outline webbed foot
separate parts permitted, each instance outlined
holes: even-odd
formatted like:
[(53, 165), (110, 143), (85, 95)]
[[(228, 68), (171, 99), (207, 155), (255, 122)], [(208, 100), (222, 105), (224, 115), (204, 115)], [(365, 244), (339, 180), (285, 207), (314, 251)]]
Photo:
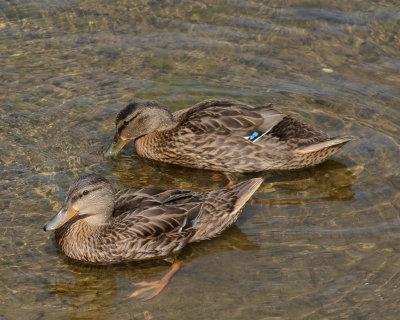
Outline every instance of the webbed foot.
[(178, 271), (181, 266), (181, 261), (173, 264), (171, 268), (165, 276), (160, 280), (148, 282), (145, 281), (136, 283), (134, 285), (134, 292), (128, 298), (134, 298), (139, 300), (146, 301), (151, 299), (158, 295), (165, 287), (172, 276)]

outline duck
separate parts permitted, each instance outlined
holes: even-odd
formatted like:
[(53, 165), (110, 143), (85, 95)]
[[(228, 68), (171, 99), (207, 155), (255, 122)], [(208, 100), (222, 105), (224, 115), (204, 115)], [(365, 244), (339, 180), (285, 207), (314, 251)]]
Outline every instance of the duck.
[(104, 154), (107, 157), (116, 157), (129, 142), (134, 141), (136, 153), (143, 158), (193, 168), (235, 173), (258, 172), (269, 170), (287, 170), (314, 166), (325, 161), (348, 142), (359, 138), (352, 136), (342, 136), (330, 137), (329, 135), (276, 110), (270, 105), (254, 107), (236, 101), (217, 99), (209, 99), (201, 102), (189, 108), (177, 111), (173, 113), (164, 105), (156, 101), (135, 101), (130, 103), (117, 114), (116, 121), (116, 131), (113, 141)]
[[(255, 178), (239, 183), (228, 189), (224, 189), (194, 192), (187, 190), (167, 190), (151, 188), (136, 188), (124, 189), (116, 192), (108, 180), (99, 174), (83, 174), (73, 182), (69, 189), (63, 206), (55, 216), (43, 226), (44, 231), (54, 231), (56, 242), (63, 253), (70, 258), (92, 264), (110, 264), (159, 258), (166, 258), (190, 243), (210, 239), (216, 237), (233, 224), (238, 218), (245, 204), (262, 183), (263, 178)], [(146, 300), (154, 297), (165, 287), (169, 279), (182, 266), (179, 261), (172, 265), (170, 272), (160, 280), (149, 284), (144, 282), (134, 285), (137, 289), (130, 297)]]

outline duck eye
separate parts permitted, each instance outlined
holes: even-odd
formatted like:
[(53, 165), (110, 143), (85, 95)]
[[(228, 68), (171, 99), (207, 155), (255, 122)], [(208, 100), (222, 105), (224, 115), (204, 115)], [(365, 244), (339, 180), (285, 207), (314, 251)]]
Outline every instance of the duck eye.
[(82, 194), (82, 195), (86, 195), (90, 192), (88, 190), (84, 190)]
[(129, 121), (125, 120), (124, 123), (124, 124), (126, 127), (129, 123)]

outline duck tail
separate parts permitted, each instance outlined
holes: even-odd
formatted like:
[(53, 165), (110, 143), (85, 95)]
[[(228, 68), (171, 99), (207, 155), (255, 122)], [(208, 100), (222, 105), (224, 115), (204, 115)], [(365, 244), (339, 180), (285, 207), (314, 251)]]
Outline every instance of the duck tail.
[(261, 178), (255, 178), (237, 184), (230, 188), (204, 192), (207, 198), (205, 201), (209, 204), (204, 206), (204, 211), (196, 224), (197, 230), (190, 242), (213, 238), (218, 235), (235, 222), (239, 216), (241, 211), (245, 204), (261, 184), (264, 180)]
[(261, 178), (254, 178), (237, 184), (231, 187), (230, 190), (237, 198), (237, 199), (234, 205), (234, 209), (231, 213), (231, 215), (233, 215), (237, 213), (244, 205), (263, 182), (264, 180)]
[(328, 149), (333, 148), (337, 150), (345, 144), (350, 141), (354, 140), (358, 140), (360, 138), (353, 136), (344, 136), (342, 137), (335, 137), (330, 139), (326, 141), (321, 142), (303, 147), (297, 149), (297, 152), (301, 154), (306, 154)]

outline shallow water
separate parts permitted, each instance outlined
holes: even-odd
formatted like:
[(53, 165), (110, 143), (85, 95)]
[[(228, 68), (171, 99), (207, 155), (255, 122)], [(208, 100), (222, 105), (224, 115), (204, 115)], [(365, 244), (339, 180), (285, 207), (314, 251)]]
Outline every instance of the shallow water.
[[(13, 319), (371, 319), (398, 318), (398, 298), (400, 258), (400, 114), (400, 8), (397, 1), (202, 1), (86, 1), (14, 1), (0, 1), (1, 92), (0, 126), (1, 196), (0, 235), (0, 319)], [(348, 144), (330, 160), (314, 168), (285, 172), (266, 172), (264, 183), (249, 202), (237, 223), (218, 238), (188, 246), (178, 255), (185, 266), (158, 297), (148, 302), (129, 301), (130, 282), (160, 277), (170, 266), (160, 261), (104, 267), (89, 266), (69, 260), (58, 251), (51, 234), (42, 232), (42, 226), (60, 207), (70, 184), (80, 172), (98, 172), (110, 179), (116, 188), (139, 186), (201, 190), (223, 187), (227, 182), (222, 174), (158, 164), (139, 159), (130, 145), (117, 160), (104, 159), (101, 154), (113, 137), (115, 113), (133, 98), (160, 100), (175, 111), (210, 97), (235, 99), (254, 105), (274, 103), (275, 107), (333, 135), (355, 135), (362, 139)]]

